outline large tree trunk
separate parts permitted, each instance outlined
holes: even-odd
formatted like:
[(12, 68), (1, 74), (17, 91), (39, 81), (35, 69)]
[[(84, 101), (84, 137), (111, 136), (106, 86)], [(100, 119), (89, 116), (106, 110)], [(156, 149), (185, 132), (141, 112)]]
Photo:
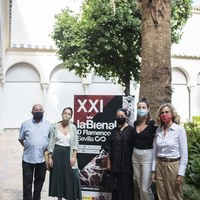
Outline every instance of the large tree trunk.
[(127, 97), (128, 96), (130, 95), (130, 84), (131, 76), (129, 71), (126, 72), (126, 73), (121, 76), (121, 79), (125, 86), (124, 93)]
[(130, 81), (128, 81), (125, 83), (125, 87), (124, 92), (126, 96), (129, 96), (130, 94)]
[(171, 9), (170, 0), (142, 0), (142, 25), (141, 29), (142, 39), (142, 60), (141, 64), (140, 85), (140, 93), (139, 98), (146, 97), (150, 104), (152, 117), (155, 119), (155, 115), (159, 105), (164, 102), (171, 102), (171, 24)]

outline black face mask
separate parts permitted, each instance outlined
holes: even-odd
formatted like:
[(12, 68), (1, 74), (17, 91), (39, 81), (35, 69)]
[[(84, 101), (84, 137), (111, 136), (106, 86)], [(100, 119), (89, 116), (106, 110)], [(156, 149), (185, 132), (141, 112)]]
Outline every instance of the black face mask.
[(117, 123), (117, 127), (119, 125), (124, 125), (126, 121), (126, 118), (116, 118)]
[(34, 112), (33, 115), (33, 119), (36, 121), (41, 121), (41, 120), (43, 117), (43, 112)]

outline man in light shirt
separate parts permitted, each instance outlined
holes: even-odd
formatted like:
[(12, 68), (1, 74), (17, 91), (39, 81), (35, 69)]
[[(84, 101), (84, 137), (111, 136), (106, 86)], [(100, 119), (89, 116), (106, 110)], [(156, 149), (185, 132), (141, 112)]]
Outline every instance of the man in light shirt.
[[(30, 119), (22, 123), (20, 130), (18, 139), (22, 146), (24, 147), (22, 160), (23, 178), (23, 200), (41, 200), (41, 191), (45, 180), (46, 170), (46, 166), (44, 157), (44, 153), (47, 148), (49, 141), (50, 130), (51, 124), (47, 120), (43, 119), (43, 114), (44, 112), (42, 104), (35, 104), (32, 108), (32, 113), (33, 117)], [(32, 194), (32, 186), (34, 182), (34, 188)]]

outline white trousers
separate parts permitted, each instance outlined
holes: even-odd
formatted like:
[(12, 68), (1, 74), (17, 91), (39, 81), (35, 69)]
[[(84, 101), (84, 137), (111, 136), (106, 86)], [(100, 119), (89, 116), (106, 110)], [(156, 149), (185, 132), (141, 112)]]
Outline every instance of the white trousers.
[(152, 171), (151, 173), (152, 168), (153, 150), (154, 149), (149, 149), (141, 150), (134, 148), (132, 158), (133, 167), (134, 171), (134, 175), (138, 184), (138, 185), (140, 192), (140, 196), (141, 200), (154, 200), (154, 196), (151, 189), (152, 180), (151, 177)]

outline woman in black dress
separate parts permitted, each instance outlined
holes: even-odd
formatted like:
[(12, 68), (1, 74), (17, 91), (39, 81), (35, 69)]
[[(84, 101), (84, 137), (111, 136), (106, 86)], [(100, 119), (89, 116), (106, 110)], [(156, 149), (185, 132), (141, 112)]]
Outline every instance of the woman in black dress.
[(132, 158), (131, 160), (133, 150), (134, 142), (133, 131), (133, 127), (128, 124), (127, 121), (127, 113), (125, 109), (121, 108), (117, 110), (116, 115), (117, 127), (113, 129), (112, 133), (109, 140), (108, 146), (109, 150), (108, 157), (108, 162), (107, 166), (109, 170), (110, 169), (112, 174), (116, 177), (118, 181), (117, 183), (117, 187), (113, 188), (112, 195), (112, 200), (133, 200), (134, 198), (133, 174), (132, 160)]

